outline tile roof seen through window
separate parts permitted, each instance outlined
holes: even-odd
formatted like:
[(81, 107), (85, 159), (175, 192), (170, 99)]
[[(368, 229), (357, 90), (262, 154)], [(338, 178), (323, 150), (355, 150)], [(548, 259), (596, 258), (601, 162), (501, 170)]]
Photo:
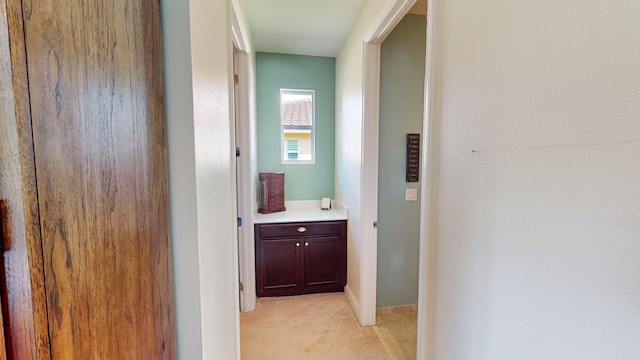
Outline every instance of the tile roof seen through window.
[(313, 116), (312, 101), (311, 97), (306, 99), (300, 99), (287, 101), (283, 101), (281, 107), (282, 124), (286, 127), (307, 128), (312, 126)]

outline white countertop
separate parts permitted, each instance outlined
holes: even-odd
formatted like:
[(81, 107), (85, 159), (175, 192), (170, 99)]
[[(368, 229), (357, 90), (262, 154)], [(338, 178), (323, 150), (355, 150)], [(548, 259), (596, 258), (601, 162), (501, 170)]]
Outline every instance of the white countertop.
[(311, 201), (288, 201), (284, 203), (287, 210), (268, 214), (262, 214), (255, 212), (253, 218), (253, 223), (275, 223), (298, 222), (321, 221), (325, 221), (348, 220), (348, 210), (340, 206), (336, 206), (335, 201), (332, 200), (332, 210), (320, 210), (321, 201)]

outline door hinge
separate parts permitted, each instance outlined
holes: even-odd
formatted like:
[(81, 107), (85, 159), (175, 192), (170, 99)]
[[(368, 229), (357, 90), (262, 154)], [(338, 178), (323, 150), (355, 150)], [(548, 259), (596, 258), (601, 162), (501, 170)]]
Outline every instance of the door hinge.
[(237, 226), (240, 227), (242, 226), (242, 219), (243, 218), (239, 217), (237, 219)]
[(373, 228), (378, 228), (378, 223), (379, 222), (375, 221), (373, 223)]
[(240, 148), (238, 147), (236, 147), (236, 157), (239, 157), (240, 155)]
[(238, 74), (234, 74), (234, 85), (237, 85), (239, 83), (239, 79)]
[(239, 282), (239, 289), (242, 293), (244, 290), (244, 286), (242, 282)]

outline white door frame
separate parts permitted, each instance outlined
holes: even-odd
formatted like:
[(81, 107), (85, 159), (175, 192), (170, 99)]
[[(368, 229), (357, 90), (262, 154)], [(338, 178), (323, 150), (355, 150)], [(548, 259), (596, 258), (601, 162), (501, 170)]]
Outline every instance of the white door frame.
[(362, 325), (375, 325), (376, 317), (377, 265), (377, 230), (376, 225), (378, 213), (378, 166), (379, 134), (380, 80), (380, 68), (381, 44), (414, 4), (417, 0), (389, 0), (381, 15), (372, 25), (364, 36), (363, 77), (363, 122), (361, 207), (362, 211), (362, 227), (361, 231), (363, 244), (362, 248), (361, 289), (361, 316), (360, 321)]
[(255, 276), (250, 276), (246, 274), (254, 274), (253, 262), (243, 255), (248, 254), (252, 259), (253, 255), (253, 247), (249, 246), (254, 236), (251, 218), (254, 209), (252, 197), (251, 181), (246, 181), (251, 179), (251, 133), (248, 127), (249, 121), (249, 102), (247, 70), (249, 53), (238, 51), (235, 55), (235, 72), (238, 76), (238, 83), (235, 87), (236, 95), (235, 99), (236, 105), (236, 147), (240, 154), (236, 157), (237, 165), (237, 208), (238, 216), (241, 220), (241, 224), (238, 228), (238, 252), (239, 280), (242, 285), (240, 289), (240, 311), (252, 311), (255, 307), (255, 292), (252, 297), (249, 290), (255, 288)]
[(236, 99), (237, 143), (240, 153), (238, 173), (239, 175), (237, 191), (238, 203), (238, 215), (242, 220), (242, 225), (238, 230), (238, 252), (239, 280), (245, 290), (240, 290), (240, 311), (246, 312), (254, 310), (256, 302), (255, 285), (255, 250), (253, 244), (254, 234), (252, 220), (252, 215), (255, 207), (252, 171), (252, 162), (256, 160), (251, 158), (251, 98), (250, 94), (251, 88), (250, 54), (251, 50), (247, 26), (238, 0), (231, 0), (231, 30), (233, 41), (233, 46), (237, 49), (236, 58), (236, 72), (238, 79), (236, 90), (237, 95)]
[(426, 47), (423, 133), (422, 156), (424, 163), (421, 173), (421, 197), (419, 278), (418, 301), (418, 324), (417, 359), (434, 360), (436, 355), (435, 343), (436, 315), (437, 247), (437, 235), (434, 230), (435, 226), (434, 215), (437, 203), (436, 196), (438, 176), (438, 170), (437, 163), (439, 143), (439, 124), (436, 118), (434, 100), (435, 77), (433, 73), (435, 65), (435, 56), (434, 51), (436, 38), (434, 33), (437, 4), (438, 0), (429, 0), (427, 12)]

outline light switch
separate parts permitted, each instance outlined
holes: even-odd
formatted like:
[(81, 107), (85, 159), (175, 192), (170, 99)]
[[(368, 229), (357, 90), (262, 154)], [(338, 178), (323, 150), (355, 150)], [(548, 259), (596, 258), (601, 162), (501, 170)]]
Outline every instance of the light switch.
[(408, 187), (405, 191), (405, 200), (408, 201), (417, 201), (417, 197), (418, 191), (417, 189), (408, 189)]

